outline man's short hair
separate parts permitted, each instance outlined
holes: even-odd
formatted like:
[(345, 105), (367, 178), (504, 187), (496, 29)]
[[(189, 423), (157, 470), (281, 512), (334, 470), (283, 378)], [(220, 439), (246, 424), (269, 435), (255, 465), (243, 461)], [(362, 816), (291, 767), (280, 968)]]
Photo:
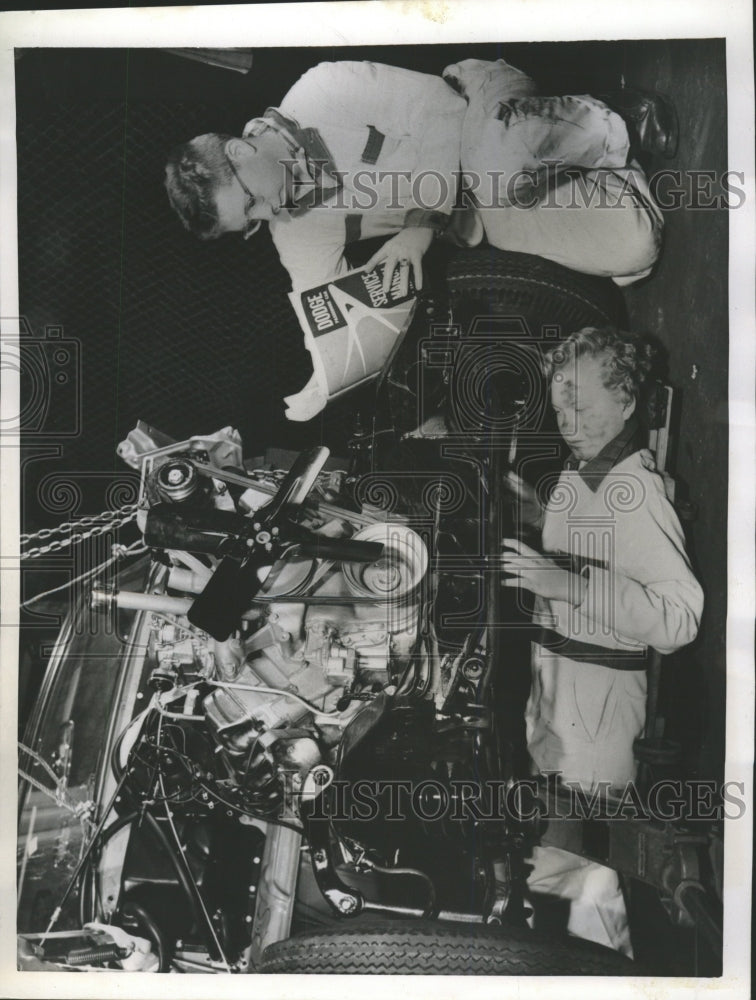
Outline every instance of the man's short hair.
[(544, 373), (550, 382), (557, 371), (573, 363), (575, 359), (582, 357), (599, 358), (602, 362), (602, 378), (604, 386), (609, 389), (619, 389), (627, 400), (640, 398), (643, 385), (650, 373), (657, 350), (649, 340), (637, 334), (620, 330), (614, 326), (586, 327), (572, 334), (559, 344), (544, 354), (543, 359)]
[(166, 166), (165, 185), (171, 205), (186, 228), (201, 239), (213, 239), (221, 235), (216, 200), (216, 194), (219, 188), (232, 181), (233, 175), (225, 155), (225, 146), (231, 136), (214, 133), (208, 133), (196, 137), (189, 142), (176, 147), (170, 152)]

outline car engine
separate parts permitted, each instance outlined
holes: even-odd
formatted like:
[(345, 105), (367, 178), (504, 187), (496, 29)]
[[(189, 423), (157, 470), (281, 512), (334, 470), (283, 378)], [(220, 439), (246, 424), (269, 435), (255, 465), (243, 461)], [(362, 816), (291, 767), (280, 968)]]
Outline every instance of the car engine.
[[(88, 599), (103, 634), (113, 637), (122, 671), (96, 796), (104, 805), (97, 828), (89, 825), (82, 856), (34, 954), (48, 956), (59, 927), (91, 928), (79, 951), (96, 946), (99, 919), (150, 943), (162, 971), (258, 969), (267, 947), (286, 938), (303, 919), (325, 923), (366, 912), (451, 919), (496, 920), (512, 900), (516, 873), (501, 822), (479, 827), (456, 799), (455, 780), (470, 790), (497, 770), (489, 671), (480, 627), (465, 628), (453, 643), (438, 639), (434, 611), (439, 589), (430, 554), (428, 524), (357, 501), (344, 486), (345, 472), (326, 468), (328, 449), (318, 447), (297, 457), (288, 471), (262, 467), (246, 471), (233, 441), (195, 439), (142, 453), (138, 524), (147, 573), (136, 587), (96, 580)], [(411, 814), (403, 823), (391, 822), (392, 806), (380, 796), (401, 785), (425, 788), (424, 810), (440, 795), (462, 817), (430, 823)], [(383, 786), (365, 823), (353, 789), (356, 780)], [(66, 917), (65, 900), (77, 884), (79, 918)], [(495, 876), (495, 857), (506, 859)], [(460, 581), (447, 575), (452, 591)]]

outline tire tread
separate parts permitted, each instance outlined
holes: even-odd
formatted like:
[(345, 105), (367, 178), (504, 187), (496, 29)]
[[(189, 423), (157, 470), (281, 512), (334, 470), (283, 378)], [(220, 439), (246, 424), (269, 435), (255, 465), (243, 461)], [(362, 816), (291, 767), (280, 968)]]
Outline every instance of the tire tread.
[(267, 973), (426, 975), (638, 975), (632, 962), (611, 950), (574, 939), (549, 940), (525, 929), (406, 920), (360, 922), (359, 918), (348, 924), (285, 940), (267, 947), (259, 972)]

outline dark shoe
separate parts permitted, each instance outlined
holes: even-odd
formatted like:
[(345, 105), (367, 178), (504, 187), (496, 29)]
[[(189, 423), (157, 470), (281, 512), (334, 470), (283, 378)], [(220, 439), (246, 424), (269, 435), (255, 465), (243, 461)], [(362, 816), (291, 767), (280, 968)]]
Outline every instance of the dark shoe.
[(678, 120), (674, 106), (670, 100), (656, 93), (627, 88), (599, 96), (611, 109), (620, 115), (627, 124), (631, 140), (631, 151), (640, 152), (670, 158), (674, 157), (677, 150), (679, 135)]

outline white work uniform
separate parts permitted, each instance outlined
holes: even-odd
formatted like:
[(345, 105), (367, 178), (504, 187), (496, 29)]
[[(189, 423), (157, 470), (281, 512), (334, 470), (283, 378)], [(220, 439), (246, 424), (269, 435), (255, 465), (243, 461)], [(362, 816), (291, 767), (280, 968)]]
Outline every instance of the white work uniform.
[[(560, 771), (563, 781), (591, 793), (602, 781), (621, 787), (634, 778), (633, 741), (643, 733), (647, 690), (643, 656), (648, 647), (667, 654), (691, 642), (696, 637), (703, 604), (702, 591), (691, 570), (679, 521), (665, 494), (662, 479), (645, 464), (639, 451), (627, 455), (629, 435), (625, 432), (580, 470), (563, 471), (546, 508), (543, 529), (543, 552), (569, 554), (575, 568), (589, 577), (584, 599), (575, 607), (567, 603), (536, 598), (535, 620), (546, 628), (542, 643), (533, 643), (531, 691), (525, 714), (529, 753), (538, 771)], [(575, 934), (631, 954), (624, 903), (616, 873), (556, 847), (536, 847), (532, 862), (536, 866), (528, 881), (531, 890), (573, 900), (567, 928)]]
[[(272, 237), (295, 290), (315, 286), (347, 270), (344, 248), (351, 241), (395, 234), (407, 226), (429, 226), (440, 231), (448, 224), (463, 175), (465, 187), (472, 190), (489, 243), (499, 248), (540, 255), (586, 273), (610, 276), (623, 285), (646, 275), (659, 254), (662, 215), (649, 199), (642, 172), (628, 164), (629, 141), (623, 120), (592, 97), (537, 98), (531, 80), (502, 60), (494, 63), (466, 60), (444, 71), (461, 93), (439, 77), (369, 62), (323, 63), (308, 71), (287, 94), (279, 107), (246, 124), (245, 136), (265, 120), (287, 128), (303, 161), (327, 162), (317, 182), (331, 192), (312, 208), (281, 214), (269, 222)], [(542, 169), (544, 158), (581, 168), (585, 194), (569, 185), (545, 193), (535, 207), (526, 209), (508, 201), (507, 180), (522, 169)], [(589, 200), (601, 188), (603, 204)], [(490, 185), (492, 170), (498, 181)]]

